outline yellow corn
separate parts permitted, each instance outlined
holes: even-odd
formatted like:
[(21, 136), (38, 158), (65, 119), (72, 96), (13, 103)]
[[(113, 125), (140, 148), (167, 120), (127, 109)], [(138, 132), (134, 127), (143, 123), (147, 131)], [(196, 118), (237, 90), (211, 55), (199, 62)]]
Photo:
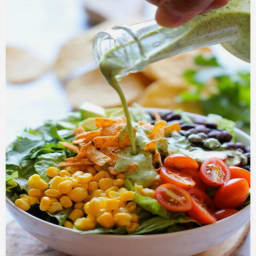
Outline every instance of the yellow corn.
[(116, 186), (120, 187), (124, 185), (124, 180), (122, 179), (117, 179), (113, 181), (113, 185)]
[(57, 185), (57, 187), (58, 189), (61, 194), (68, 194), (72, 189), (73, 182), (70, 180), (65, 180), (61, 182)]
[(91, 181), (89, 184), (88, 189), (89, 193), (91, 193), (98, 189), (98, 183), (95, 181)]
[(104, 178), (109, 178), (110, 176), (108, 172), (104, 171), (101, 171), (99, 172), (95, 175), (93, 179), (96, 181), (98, 181)]
[(75, 220), (84, 216), (83, 210), (79, 209), (75, 209), (69, 214), (68, 218), (74, 222)]
[(126, 206), (127, 211), (131, 213), (132, 212), (136, 209), (136, 203), (134, 202), (128, 202)]
[(97, 216), (105, 210), (106, 203), (106, 199), (102, 197), (98, 197), (97, 199), (96, 197), (91, 200), (92, 201), (87, 202), (84, 206), (84, 211), (87, 215), (96, 216)]
[(58, 168), (54, 167), (49, 167), (48, 169), (47, 167), (46, 174), (46, 175), (53, 178), (54, 177), (58, 175), (60, 170)]
[(38, 174), (33, 174), (35, 175), (30, 176), (28, 180), (28, 184), (30, 188), (36, 188), (42, 190), (44, 190), (48, 188), (48, 184), (42, 179), (41, 178)]
[(153, 189), (147, 188), (143, 188), (141, 193), (146, 196), (148, 196), (154, 198), (155, 192)]
[(64, 227), (69, 228), (71, 228), (72, 230), (73, 226), (72, 222), (68, 221), (65, 221), (64, 223)]
[(72, 201), (76, 202), (80, 202), (84, 200), (88, 197), (88, 194), (87, 190), (81, 187), (77, 187), (73, 189), (72, 190), (72, 191), (68, 194)]
[(26, 194), (21, 194), (20, 197), (27, 201), (29, 204), (29, 205), (33, 205), (39, 202), (39, 199), (36, 197), (30, 196)]
[(99, 189), (95, 190), (92, 194), (92, 197), (97, 197), (104, 196), (104, 194), (103, 190)]
[(76, 203), (74, 206), (74, 208), (79, 209), (83, 209), (84, 203)]
[(93, 178), (92, 174), (88, 173), (85, 173), (82, 175), (77, 176), (77, 179), (79, 183), (84, 184), (88, 184)]
[(39, 197), (43, 196), (43, 194), (40, 189), (32, 188), (28, 190), (28, 195), (31, 196), (35, 197)]
[(60, 192), (56, 189), (50, 189), (52, 188), (48, 189), (44, 192), (45, 195), (49, 197), (58, 198), (60, 196)]
[(59, 172), (59, 176), (64, 177), (71, 176), (71, 173), (66, 170), (62, 170)]
[(108, 193), (108, 197), (113, 198), (118, 198), (119, 196), (119, 192), (115, 191), (109, 191)]
[(87, 183), (82, 183), (84, 184), (79, 183), (79, 187), (83, 187), (84, 189), (88, 190), (89, 184)]
[(102, 226), (105, 228), (112, 228), (114, 226), (115, 222), (113, 217), (111, 213), (107, 212), (104, 212), (104, 213), (97, 217), (97, 222)]
[(52, 214), (60, 211), (63, 210), (62, 206), (60, 202), (52, 202), (50, 208), (49, 206), (48, 212)]
[(96, 225), (95, 221), (92, 218), (88, 217), (83, 217), (85, 218), (80, 218), (76, 220), (74, 224), (77, 229), (85, 231), (88, 230), (94, 229)]
[(113, 211), (119, 209), (120, 205), (120, 201), (117, 199), (107, 199), (106, 202), (105, 207), (107, 211)]
[(127, 232), (130, 233), (137, 231), (136, 230), (139, 226), (139, 224), (137, 223), (131, 223), (130, 226), (126, 227)]
[(115, 223), (119, 226), (126, 226), (126, 227), (130, 226), (131, 222), (131, 214), (127, 213), (122, 213), (123, 212), (119, 213), (116, 213), (114, 217)]
[(47, 211), (49, 208), (51, 204), (52, 203), (50, 198), (48, 197), (42, 197), (40, 203), (40, 210), (43, 211)]
[(139, 217), (138, 219), (138, 215), (135, 214), (131, 214), (131, 221), (134, 222), (138, 222)]
[(50, 184), (50, 188), (55, 189), (59, 188), (58, 187), (58, 184), (66, 179), (64, 179), (64, 178), (59, 176), (55, 176), (49, 183)]
[(110, 178), (103, 178), (99, 180), (99, 185), (100, 189), (102, 189), (104, 191), (109, 188), (112, 187), (113, 183), (113, 180)]
[(120, 194), (122, 192), (124, 192), (129, 191), (125, 188), (123, 187), (119, 189)]
[(68, 196), (62, 196), (60, 199), (60, 201), (61, 205), (65, 208), (71, 208), (73, 204), (71, 200)]
[(128, 201), (133, 200), (134, 196), (134, 192), (132, 191), (124, 191), (126, 192), (121, 192), (120, 195), (120, 200), (124, 202)]
[(21, 209), (25, 211), (28, 211), (30, 209), (30, 205), (27, 200), (23, 199), (25, 198), (19, 198), (21, 199), (17, 199), (15, 202), (15, 205)]
[(76, 177), (83, 175), (85, 173), (81, 171), (75, 171), (77, 172), (73, 173), (74, 174), (71, 176)]

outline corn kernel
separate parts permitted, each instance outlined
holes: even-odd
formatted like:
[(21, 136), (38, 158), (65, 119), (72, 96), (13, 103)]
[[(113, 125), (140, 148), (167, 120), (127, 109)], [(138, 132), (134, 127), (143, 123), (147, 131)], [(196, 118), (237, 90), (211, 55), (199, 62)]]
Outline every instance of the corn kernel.
[(127, 227), (126, 228), (127, 232), (130, 233), (137, 231), (136, 230), (139, 226), (139, 224), (137, 223), (131, 223), (131, 225)]
[(30, 176), (28, 180), (28, 183), (29, 187), (34, 188), (41, 189), (39, 190), (44, 190), (48, 188), (48, 184), (42, 179), (41, 178), (38, 174), (33, 174), (35, 175)]
[(68, 166), (70, 167), (66, 167), (66, 169), (69, 173), (73, 174), (74, 173), (78, 170), (78, 168), (74, 166)]
[(87, 190), (88, 190), (89, 184), (88, 183), (84, 183), (84, 184), (79, 183), (79, 187), (81, 187)]
[(117, 179), (113, 181), (113, 185), (120, 187), (124, 185), (124, 180), (122, 179)]
[(74, 222), (75, 220), (84, 216), (83, 210), (79, 209), (75, 209), (69, 214), (68, 218), (72, 220)]
[(127, 191), (125, 192), (121, 192), (120, 195), (120, 200), (126, 202), (124, 201), (128, 201), (133, 200), (134, 196), (134, 192), (132, 191)]
[(71, 176), (71, 173), (66, 170), (62, 170), (59, 172), (59, 176), (63, 177), (67, 177)]
[(92, 219), (88, 217), (84, 217), (86, 218), (80, 218), (76, 220), (74, 224), (77, 229), (85, 231), (88, 230), (94, 229), (96, 225), (95, 221)]
[(66, 179), (64, 179), (64, 178), (59, 176), (55, 176), (49, 183), (50, 184), (50, 188), (55, 189), (59, 188), (58, 187), (58, 184)]
[(107, 212), (104, 212), (104, 213), (97, 217), (97, 222), (102, 226), (105, 228), (112, 228), (114, 225), (115, 224), (114, 219), (111, 213)]
[(143, 188), (141, 193), (146, 196), (148, 196), (154, 198), (155, 192), (153, 189), (145, 188)]
[(49, 197), (58, 198), (60, 196), (60, 192), (56, 189), (47, 189), (44, 193), (45, 195)]
[(87, 169), (89, 173), (93, 175), (93, 177), (96, 173), (96, 170), (92, 167), (88, 167), (88, 169)]
[(120, 192), (114, 191), (109, 191), (108, 193), (108, 197), (113, 198), (118, 198), (120, 194), (118, 193)]
[(72, 189), (73, 182), (70, 180), (65, 180), (61, 182), (57, 185), (57, 187), (58, 189), (61, 194), (68, 194)]
[(125, 174), (121, 173), (117, 175), (117, 178), (120, 179), (125, 179)]
[(77, 176), (77, 180), (82, 184), (88, 184), (93, 178), (92, 174), (88, 173), (85, 173), (82, 175)]
[(80, 202), (81, 203), (75, 203), (74, 208), (79, 209), (83, 209), (84, 203)]
[(96, 216), (97, 216), (105, 210), (106, 203), (106, 199), (102, 197), (97, 197), (99, 198), (94, 198), (90, 201), (85, 204), (84, 207), (84, 211), (87, 215)]
[(39, 197), (43, 196), (43, 194), (40, 189), (32, 188), (28, 190), (28, 195), (31, 196), (35, 197)]
[(56, 202), (58, 202), (58, 199), (56, 198), (50, 198), (51, 202), (51, 203)]
[(68, 196), (62, 196), (60, 199), (60, 201), (61, 205), (65, 208), (71, 208), (73, 204), (71, 200)]
[(139, 221), (138, 215), (134, 214), (131, 214), (131, 221), (134, 222), (138, 222), (138, 219)]
[(75, 171), (77, 172), (73, 173), (74, 174), (71, 176), (76, 177), (83, 175), (85, 173), (81, 171)]
[(99, 185), (100, 189), (102, 189), (104, 191), (109, 188), (112, 187), (113, 183), (113, 180), (110, 178), (103, 178), (99, 180)]
[(98, 181), (104, 178), (109, 178), (110, 176), (108, 172), (104, 171), (101, 171), (99, 172), (93, 177), (94, 181)]
[(96, 190), (92, 193), (92, 197), (96, 197), (103, 196), (103, 192), (104, 193), (101, 189), (98, 189)]
[(134, 202), (128, 202), (126, 206), (127, 211), (130, 212), (131, 212), (135, 211), (136, 207), (136, 203)]
[(80, 185), (77, 179), (72, 177), (70, 180), (72, 181), (72, 187), (74, 188), (80, 186)]
[(39, 202), (39, 199), (37, 197), (33, 197), (26, 194), (21, 194), (20, 197), (27, 201), (29, 204), (29, 205), (33, 205)]
[(123, 187), (119, 189), (119, 192), (124, 192), (129, 191), (125, 188)]
[(119, 209), (120, 205), (120, 201), (117, 199), (108, 199), (107, 198), (105, 207), (107, 211), (111, 211)]
[(126, 226), (126, 227), (130, 226), (131, 222), (131, 214), (127, 213), (122, 213), (123, 212), (119, 213), (116, 213), (114, 217), (115, 223), (119, 226)]
[(15, 202), (15, 205), (21, 209), (25, 211), (28, 211), (30, 209), (30, 205), (27, 200), (23, 199), (25, 198), (19, 198), (21, 199), (17, 199)]
[(95, 181), (91, 181), (89, 184), (88, 189), (89, 193), (91, 193), (96, 190), (98, 189), (98, 183)]
[(47, 167), (46, 174), (46, 175), (53, 178), (54, 177), (58, 175), (60, 170), (58, 168), (54, 167), (49, 167), (48, 169)]
[(72, 222), (68, 221), (65, 221), (64, 223), (64, 227), (69, 228), (71, 228), (72, 230), (73, 226)]
[(60, 202), (52, 202), (50, 208), (49, 206), (48, 212), (52, 214), (60, 211), (63, 210), (62, 206)]
[(72, 191), (68, 194), (72, 201), (76, 202), (80, 202), (84, 200), (88, 197), (88, 194), (87, 190), (81, 187), (77, 187), (73, 189), (72, 190)]
[(49, 208), (51, 204), (52, 203), (50, 198), (48, 197), (42, 197), (40, 203), (40, 210), (43, 211), (47, 211)]

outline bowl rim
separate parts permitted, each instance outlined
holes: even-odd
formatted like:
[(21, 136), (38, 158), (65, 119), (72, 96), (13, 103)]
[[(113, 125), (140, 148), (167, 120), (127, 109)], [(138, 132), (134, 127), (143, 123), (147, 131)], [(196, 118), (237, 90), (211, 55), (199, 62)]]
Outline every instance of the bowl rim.
[[(219, 220), (215, 223), (202, 226), (191, 229), (180, 231), (169, 233), (152, 234), (140, 235), (133, 235), (107, 234), (83, 234), (83, 231), (79, 232), (56, 224), (51, 223), (41, 219), (18, 208), (6, 195), (6, 199), (7, 205), (22, 214), (26, 217), (34, 219), (35, 221), (39, 221), (41, 223), (60, 230), (61, 231), (69, 232), (79, 234), (83, 236), (87, 236), (102, 237), (127, 239), (127, 238), (131, 239), (144, 238), (142, 239), (153, 238), (157, 238), (166, 236), (170, 237), (174, 236), (178, 234), (181, 235), (190, 233), (194, 231), (203, 231), (208, 228), (218, 224), (220, 225), (225, 222), (230, 221), (234, 218), (239, 214), (249, 211), (250, 214), (250, 204), (245, 207), (241, 210), (234, 214), (221, 220)], [(237, 128), (235, 128), (235, 133), (240, 135), (244, 138), (249, 141), (249, 145), (250, 143), (250, 135), (249, 135), (243, 131)], [(163, 112), (172, 111), (168, 109), (154, 108), (147, 108), (145, 107), (146, 110), (153, 111)], [(189, 115), (189, 116), (196, 117), (204, 118), (207, 117), (199, 114), (187, 112), (182, 112), (185, 113)], [(249, 220), (247, 221), (250, 221), (250, 217)]]

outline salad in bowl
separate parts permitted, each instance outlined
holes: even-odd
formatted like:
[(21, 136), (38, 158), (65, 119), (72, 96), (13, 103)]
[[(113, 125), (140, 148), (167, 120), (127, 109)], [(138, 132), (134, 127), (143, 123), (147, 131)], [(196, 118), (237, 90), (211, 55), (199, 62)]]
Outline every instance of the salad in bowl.
[(136, 155), (131, 150), (131, 145), (122, 108), (103, 109), (94, 106), (93, 110), (88, 105), (75, 112), (70, 113), (67, 118), (59, 121), (48, 121), (36, 129), (27, 129), (7, 148), (6, 171), (6, 189), (9, 204), (43, 221), (63, 227), (83, 235), (90, 234), (137, 235), (163, 234), (195, 229), (205, 225), (210, 225), (236, 214), (249, 204), (250, 172), (250, 151), (247, 145), (237, 141), (234, 123), (214, 114), (204, 117), (179, 111), (170, 111), (155, 109), (146, 109), (136, 106), (130, 108), (136, 147)]

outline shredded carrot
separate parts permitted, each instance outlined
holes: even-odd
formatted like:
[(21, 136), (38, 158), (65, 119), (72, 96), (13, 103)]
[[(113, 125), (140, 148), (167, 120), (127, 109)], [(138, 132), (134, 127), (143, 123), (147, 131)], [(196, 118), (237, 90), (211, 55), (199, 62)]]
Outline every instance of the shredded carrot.
[(58, 143), (65, 147), (77, 153), (79, 153), (79, 148), (76, 146), (70, 143), (66, 142), (60, 142)]

